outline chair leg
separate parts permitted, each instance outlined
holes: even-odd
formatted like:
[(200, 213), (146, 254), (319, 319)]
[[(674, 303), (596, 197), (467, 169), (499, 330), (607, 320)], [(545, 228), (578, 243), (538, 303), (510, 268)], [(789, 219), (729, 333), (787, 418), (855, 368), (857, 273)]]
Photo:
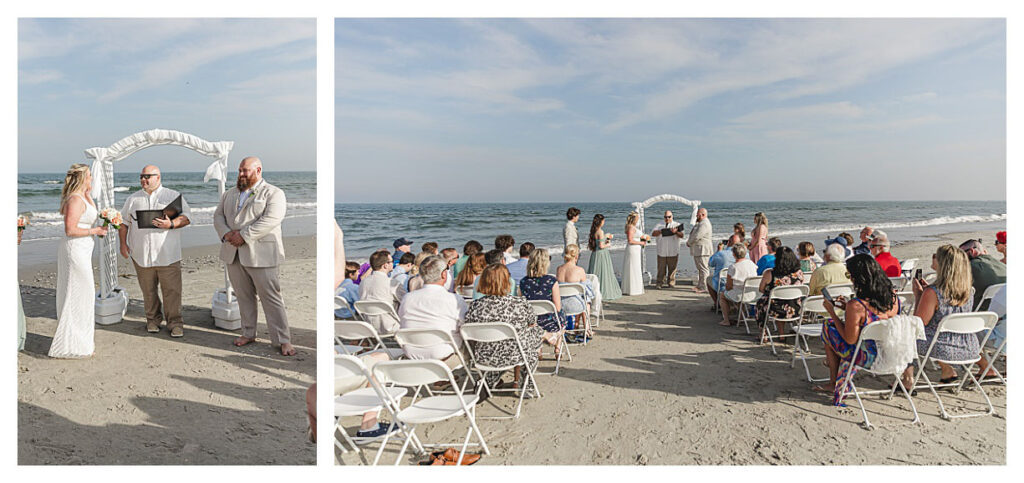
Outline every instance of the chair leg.
[(861, 409), (864, 420), (863, 424), (865, 428), (870, 430), (875, 428), (870, 422), (863, 402), (860, 396), (859, 392), (851, 378), (850, 383), (853, 393)]
[[(400, 465), (402, 459), (412, 439), (415, 429), (415, 425), (411, 426), (408, 434), (403, 444), (398, 456), (395, 461), (394, 465), (396, 466)], [(382, 443), (381, 449), (383, 449), (383, 445)]]
[(476, 433), (481, 446), (483, 448), (486, 455), (490, 455), (489, 449), (476, 423), (475, 418), (475, 406), (470, 408), (470, 413), (466, 415), (469, 420), (472, 430)]
[(763, 327), (761, 335), (762, 340), (766, 338), (766, 335), (773, 355), (777, 355), (776, 349), (774, 345), (773, 337), (770, 329), (770, 325), (775, 323), (772, 317), (768, 316)]

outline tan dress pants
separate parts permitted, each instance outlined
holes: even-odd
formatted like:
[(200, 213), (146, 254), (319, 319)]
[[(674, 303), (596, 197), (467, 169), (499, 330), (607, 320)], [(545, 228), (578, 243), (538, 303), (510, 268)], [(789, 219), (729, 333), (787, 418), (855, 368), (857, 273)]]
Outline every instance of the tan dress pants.
[(144, 301), (144, 305), (147, 323), (159, 325), (162, 321), (166, 319), (168, 328), (183, 327), (183, 321), (181, 313), (182, 282), (180, 261), (167, 266), (141, 267), (132, 259)]
[(255, 339), (257, 332), (258, 311), (257, 306), (257, 295), (262, 305), (268, 328), (269, 336), (273, 345), (279, 345), (290, 342), (290, 331), (288, 326), (286, 312), (278, 278), (278, 267), (245, 267), (238, 262), (236, 254), (235, 261), (227, 265), (228, 276), (238, 301), (242, 327), (242, 336)]
[(710, 274), (709, 263), (709, 257), (705, 256), (695, 256), (694, 258), (695, 266), (697, 270), (697, 278), (695, 288), (706, 291)]
[(678, 256), (670, 257), (657, 256), (657, 281), (656, 286), (661, 287), (666, 284), (670, 287), (675, 287), (678, 258)]

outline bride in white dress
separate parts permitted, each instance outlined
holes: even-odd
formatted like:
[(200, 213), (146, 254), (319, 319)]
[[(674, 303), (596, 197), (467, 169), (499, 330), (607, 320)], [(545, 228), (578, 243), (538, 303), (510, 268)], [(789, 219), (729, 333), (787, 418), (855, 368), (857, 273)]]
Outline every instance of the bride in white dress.
[(639, 216), (637, 212), (632, 212), (627, 216), (625, 231), (627, 243), (624, 257), (622, 274), (622, 291), (623, 295), (640, 295), (644, 293), (643, 282), (641, 268), (642, 247), (647, 243), (639, 239), (639, 230), (637, 227)]
[(73, 164), (67, 173), (61, 196), (60, 212), (64, 215), (65, 235), (58, 247), (56, 300), (58, 323), (49, 351), (49, 356), (56, 358), (81, 358), (91, 356), (94, 351), (94, 302), (95, 290), (92, 266), (92, 256), (94, 244), (93, 235), (107, 235), (107, 228), (94, 226), (98, 216), (98, 211), (90, 195), (92, 179), (88, 166), (84, 164)]

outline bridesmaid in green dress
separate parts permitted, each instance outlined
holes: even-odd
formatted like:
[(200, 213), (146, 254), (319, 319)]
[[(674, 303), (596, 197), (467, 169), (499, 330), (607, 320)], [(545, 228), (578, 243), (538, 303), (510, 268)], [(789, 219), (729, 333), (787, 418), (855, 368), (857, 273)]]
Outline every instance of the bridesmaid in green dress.
[(595, 274), (599, 280), (601, 296), (603, 301), (610, 301), (620, 298), (622, 294), (618, 281), (615, 276), (609, 248), (610, 244), (610, 236), (606, 237), (602, 229), (605, 221), (604, 216), (596, 213), (593, 220), (588, 241), (588, 247), (592, 253), (589, 262), (587, 273)]

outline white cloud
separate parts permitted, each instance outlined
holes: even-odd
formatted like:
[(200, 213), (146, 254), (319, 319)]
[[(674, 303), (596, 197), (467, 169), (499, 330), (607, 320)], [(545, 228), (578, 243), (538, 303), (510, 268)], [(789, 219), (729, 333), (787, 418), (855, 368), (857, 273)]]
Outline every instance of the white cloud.
[(63, 79), (64, 75), (58, 71), (46, 69), (40, 70), (19, 70), (19, 84), (26, 85), (42, 84)]

